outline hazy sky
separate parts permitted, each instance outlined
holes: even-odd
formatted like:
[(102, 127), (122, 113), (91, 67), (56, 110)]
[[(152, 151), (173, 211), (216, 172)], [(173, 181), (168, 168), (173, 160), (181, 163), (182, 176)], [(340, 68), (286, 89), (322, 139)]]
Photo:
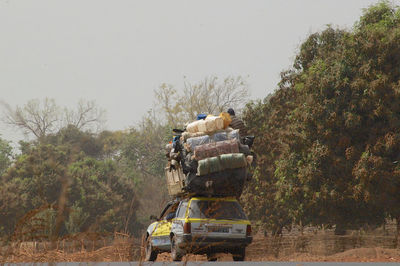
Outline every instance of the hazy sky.
[[(107, 111), (107, 129), (123, 129), (135, 124), (153, 104), (153, 91), (163, 82), (172, 84), (178, 89), (182, 87), (184, 75), (190, 81), (197, 81), (209, 75), (215, 75), (222, 78), (228, 75), (241, 75), (247, 77), (253, 99), (262, 98), (275, 89), (281, 71), (289, 67), (300, 44), (310, 33), (324, 29), (327, 24), (350, 29), (362, 13), (362, 10), (378, 0), (246, 0), (241, 1), (227, 0), (180, 0), (140, 1), (64, 0), (0, 0), (0, 99), (14, 106), (21, 105), (34, 98), (55, 98), (59, 105), (72, 106), (82, 98), (95, 101)], [(0, 134), (5, 138), (14, 140), (21, 137), (1, 124)]]

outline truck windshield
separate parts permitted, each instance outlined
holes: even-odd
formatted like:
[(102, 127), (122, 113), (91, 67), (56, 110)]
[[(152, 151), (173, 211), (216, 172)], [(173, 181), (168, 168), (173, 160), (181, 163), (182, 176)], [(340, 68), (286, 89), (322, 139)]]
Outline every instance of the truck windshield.
[(189, 218), (197, 218), (220, 219), (234, 220), (241, 219), (247, 219), (246, 215), (245, 215), (240, 206), (237, 202), (233, 201), (218, 201), (196, 200), (192, 200), (190, 206)]

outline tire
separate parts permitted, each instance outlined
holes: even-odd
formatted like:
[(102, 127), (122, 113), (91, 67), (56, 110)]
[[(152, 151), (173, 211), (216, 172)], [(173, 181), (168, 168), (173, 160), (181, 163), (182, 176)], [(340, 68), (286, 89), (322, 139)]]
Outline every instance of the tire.
[(173, 236), (171, 239), (171, 257), (173, 261), (181, 261), (184, 254), (183, 250), (180, 248), (178, 246), (176, 242), (176, 236)]
[(145, 249), (145, 261), (155, 261), (157, 259), (158, 253), (158, 252), (154, 250), (152, 246), (151, 239), (150, 237), (147, 237), (145, 244), (146, 244)]
[(212, 253), (207, 253), (207, 260), (210, 261), (217, 261), (217, 259), (216, 254)]
[(232, 256), (234, 261), (244, 261), (245, 259), (245, 248), (243, 247), (244, 248), (239, 248), (235, 250), (232, 252)]

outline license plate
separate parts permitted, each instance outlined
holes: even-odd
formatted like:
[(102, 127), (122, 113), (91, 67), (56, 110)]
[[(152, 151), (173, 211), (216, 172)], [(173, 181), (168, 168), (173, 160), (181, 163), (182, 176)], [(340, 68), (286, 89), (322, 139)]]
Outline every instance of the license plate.
[(212, 232), (225, 233), (229, 233), (229, 228), (227, 227), (208, 227), (208, 232)]

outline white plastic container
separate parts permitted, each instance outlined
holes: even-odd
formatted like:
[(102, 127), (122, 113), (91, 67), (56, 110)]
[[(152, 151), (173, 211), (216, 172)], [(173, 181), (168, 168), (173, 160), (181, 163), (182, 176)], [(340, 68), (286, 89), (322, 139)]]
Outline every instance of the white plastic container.
[(188, 124), (186, 128), (187, 132), (192, 133), (202, 132), (207, 133), (212, 133), (216, 131), (222, 130), (224, 127), (224, 122), (222, 118), (221, 117), (211, 116), (206, 116), (208, 117), (204, 120), (198, 120)]
[(202, 132), (199, 129), (199, 124), (203, 121), (205, 120), (198, 120), (193, 122), (189, 124), (188, 124), (186, 128), (187, 132), (193, 133)]
[(199, 120), (202, 121), (198, 124), (198, 128), (199, 132), (212, 133), (219, 130), (223, 129), (223, 122), (222, 118), (213, 116), (206, 116), (208, 117), (204, 120)]
[(216, 131), (221, 130), (224, 128), (224, 122), (222, 118), (221, 117), (213, 116), (207, 116), (206, 121), (207, 122), (210, 124), (209, 128), (213, 130), (211, 130), (207, 132), (212, 132)]
[(211, 120), (202, 120), (202, 123), (199, 123), (199, 127), (198, 125), (199, 131), (207, 133), (210, 133), (215, 131), (215, 122)]
[(207, 129), (206, 121), (204, 120), (199, 120), (198, 126), (198, 130), (199, 132), (203, 132), (207, 133), (208, 132)]

